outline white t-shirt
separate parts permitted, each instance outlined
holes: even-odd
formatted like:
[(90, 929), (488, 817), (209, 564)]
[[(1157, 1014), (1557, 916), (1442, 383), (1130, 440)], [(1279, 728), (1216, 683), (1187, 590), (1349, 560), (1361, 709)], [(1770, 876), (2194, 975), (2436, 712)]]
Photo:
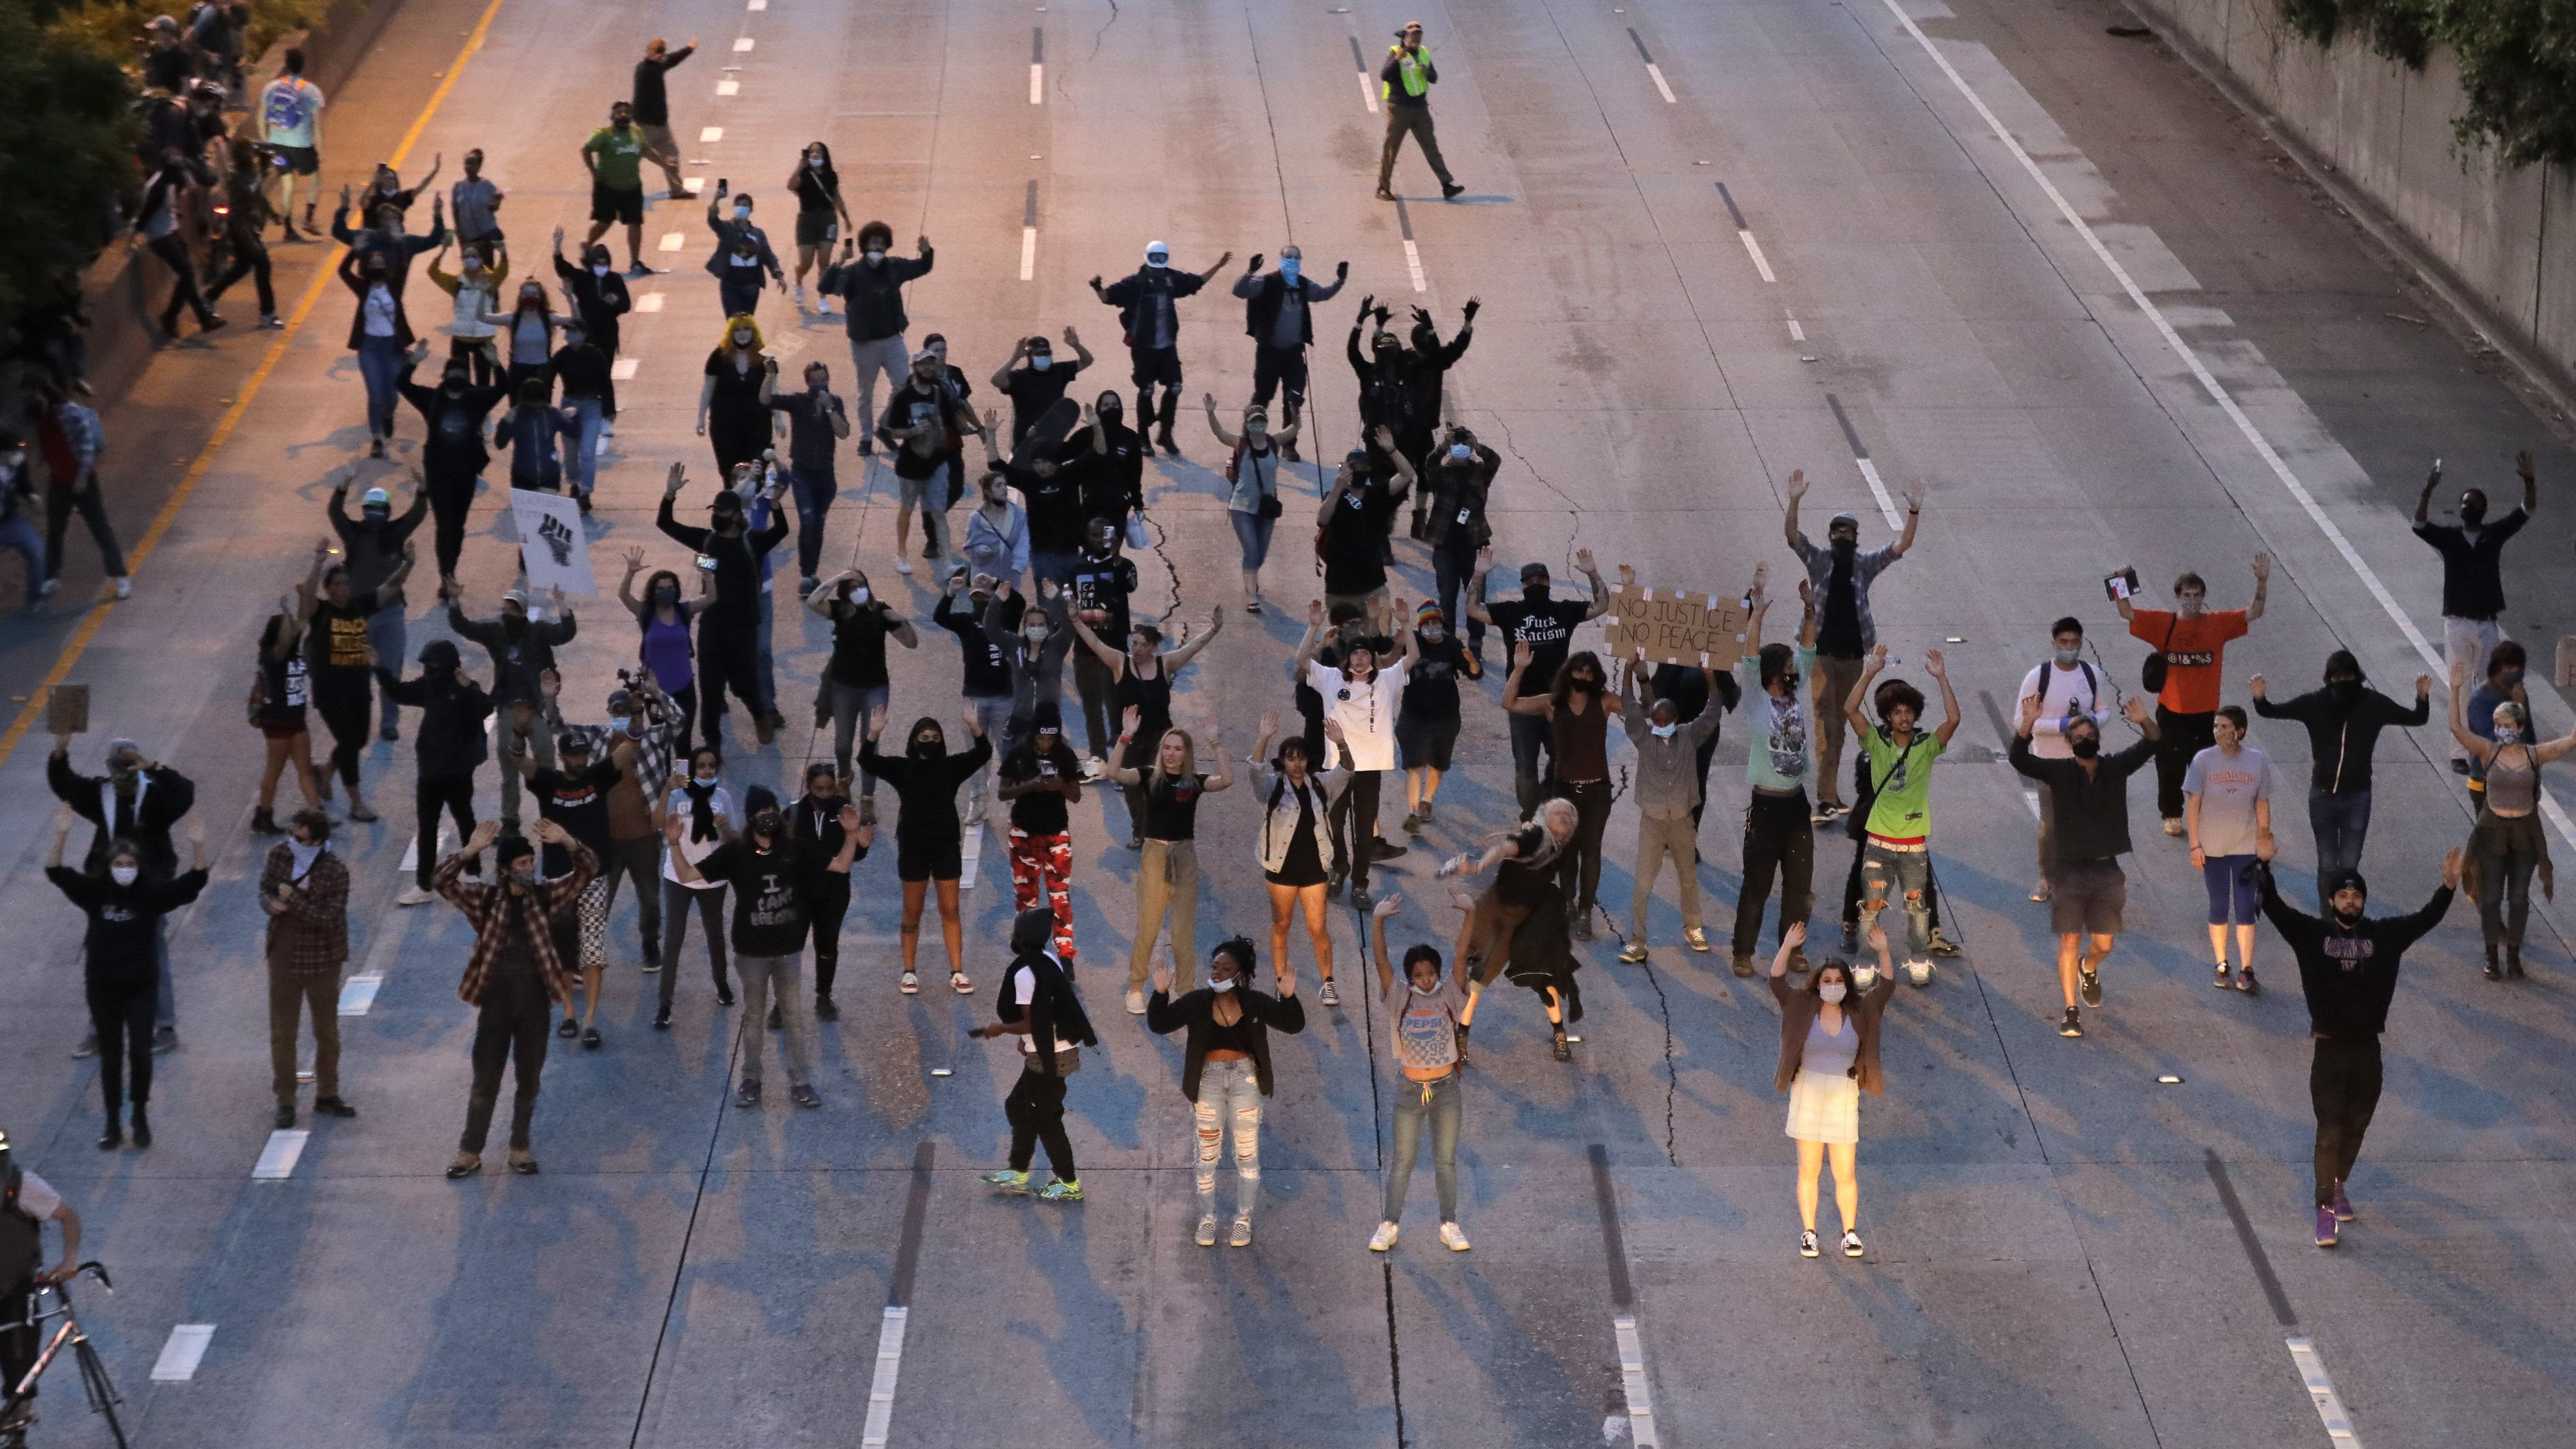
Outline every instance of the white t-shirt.
[[(684, 787), (675, 783), (671, 790), (666, 808), (669, 815), (676, 815), (684, 821), (679, 853), (693, 865), (700, 863), (723, 842), (721, 829), (716, 838), (702, 841), (693, 838), (693, 831), (687, 823), (693, 815), (693, 808)], [(727, 789), (719, 785), (713, 788), (708, 802), (719, 824), (729, 824), (733, 818), (733, 805)], [(661, 872), (665, 880), (680, 881), (667, 848), (663, 853)], [(721, 889), (725, 882), (712, 880), (685, 883), (695, 890)]]
[(2039, 693), (2043, 706), (2032, 730), (2032, 753), (2039, 758), (2062, 759), (2074, 757), (2063, 733), (2063, 721), (2071, 714), (2091, 716), (2099, 729), (2106, 729), (2113, 712), (2103, 700), (2108, 682), (2102, 679), (2100, 669), (2085, 665), (2062, 670), (2053, 661), (2030, 670), (2015, 697), (2015, 703)]
[[(1327, 718), (1340, 723), (1351, 769), (1355, 771), (1384, 771), (1396, 769), (1395, 724), (1407, 671), (1402, 659), (1381, 667), (1369, 682), (1352, 684), (1341, 670), (1310, 662), (1307, 683), (1323, 697)], [(1334, 768), (1336, 753), (1328, 737), (1325, 769)]]
[[(1033, 1003), (1036, 990), (1034, 970), (1022, 965), (1011, 972), (1008, 988), (1015, 1004), (1025, 1009)], [(1033, 1032), (1014, 1035), (1020, 1053), (1026, 1056), (1038, 1055)], [(1057, 1036), (1055, 1051), (1064, 1052), (1077, 1049), (1080, 1043)], [(1063, 970), (1063, 962), (1050, 950), (1043, 952)]]
[(41, 1222), (50, 1219), (62, 1203), (59, 1193), (33, 1171), (21, 1169), (21, 1183), (17, 1205), (23, 1212)]
[(260, 112), (268, 144), (309, 150), (315, 145), (315, 124), (325, 105), (324, 93), (317, 87), (297, 76), (282, 76), (264, 88), (261, 95)]

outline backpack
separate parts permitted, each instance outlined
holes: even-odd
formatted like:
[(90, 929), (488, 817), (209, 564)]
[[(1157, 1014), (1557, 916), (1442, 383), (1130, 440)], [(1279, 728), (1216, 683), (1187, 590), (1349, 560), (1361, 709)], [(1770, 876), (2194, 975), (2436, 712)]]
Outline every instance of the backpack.
[(43, 1265), (42, 1224), (22, 1208), (19, 1201), (24, 1177), (23, 1170), (13, 1165), (9, 1170), (4, 1188), (0, 1188), (0, 1285), (14, 1285), (29, 1282)]
[[(2098, 711), (2101, 705), (2101, 679), (2089, 661), (2079, 660), (2078, 667), (2084, 676), (2092, 707), (2087, 713)], [(2038, 667), (2042, 683), (2039, 693), (2044, 703), (2049, 676), (2055, 665), (2053, 659)], [(2161, 672), (2162, 657), (2160, 652), (2149, 662)], [(2161, 679), (2154, 688), (2161, 689)]]

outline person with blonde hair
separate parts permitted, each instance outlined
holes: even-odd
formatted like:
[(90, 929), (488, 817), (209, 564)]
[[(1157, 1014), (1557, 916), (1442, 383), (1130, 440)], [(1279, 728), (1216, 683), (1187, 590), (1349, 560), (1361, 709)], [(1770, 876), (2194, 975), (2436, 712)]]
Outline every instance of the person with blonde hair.
[(757, 461), (768, 444), (772, 430), (771, 401), (776, 388), (778, 365), (775, 358), (766, 354), (759, 324), (747, 313), (728, 317), (723, 335), (706, 362), (697, 412), (696, 432), (709, 439), (721, 477), (731, 478), (737, 465)]
[[(1136, 825), (1143, 839), (1136, 886), (1139, 914), (1132, 952), (1126, 1004), (1130, 1014), (1144, 1015), (1147, 1005), (1144, 992), (1154, 950), (1168, 915), (1172, 928), (1172, 956), (1184, 993), (1194, 988), (1195, 912), (1199, 873), (1195, 850), (1195, 814), (1201, 795), (1230, 788), (1235, 780), (1221, 742), (1221, 728), (1211, 724), (1208, 737), (1218, 771), (1212, 776), (1198, 772), (1193, 737), (1178, 727), (1163, 729), (1151, 766), (1141, 770), (1121, 763), (1110, 774), (1141, 804)], [(1125, 710), (1120, 759), (1133, 758), (1132, 739), (1141, 722), (1141, 707), (1132, 704)]]

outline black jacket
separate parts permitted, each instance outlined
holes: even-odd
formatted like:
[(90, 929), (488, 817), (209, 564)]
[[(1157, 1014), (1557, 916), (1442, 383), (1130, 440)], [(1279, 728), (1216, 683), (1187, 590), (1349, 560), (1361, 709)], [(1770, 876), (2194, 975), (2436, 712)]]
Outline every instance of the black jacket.
[(498, 703), (524, 703), (541, 708), (543, 701), (539, 675), (556, 667), (553, 649), (574, 639), (578, 624), (572, 612), (550, 621), (526, 620), (524, 629), (514, 635), (509, 632), (503, 617), (480, 621), (469, 620), (460, 607), (451, 603), (448, 612), (449, 627), (458, 637), (483, 646), (495, 667), (494, 701)]
[(610, 359), (597, 345), (586, 338), (579, 346), (567, 345), (557, 350), (551, 362), (565, 402), (584, 397), (598, 399), (605, 411), (614, 412), (616, 399)]
[(1004, 986), (995, 999), (997, 1019), (1005, 1024), (1021, 1021), (1024, 1011), (1012, 998), (1011, 979), (1023, 965), (1033, 970), (1036, 988), (1025, 1012), (1030, 1028), (1035, 1059), (1048, 1075), (1058, 1075), (1056, 1042), (1059, 1037), (1083, 1046), (1097, 1046), (1097, 1038), (1075, 990), (1070, 971), (1043, 950), (1016, 955), (1004, 973)]
[(2376, 739), (2383, 728), (2392, 724), (2410, 728), (2425, 725), (2430, 717), (2429, 700), (2421, 699), (2409, 710), (2379, 692), (2362, 687), (2352, 699), (2337, 700), (2330, 689), (2319, 689), (2278, 704), (2258, 696), (2252, 703), (2257, 716), (2296, 720), (2307, 727), (2312, 755), (2312, 787), (2336, 794), (2351, 794), (2373, 788), (2372, 757)]
[(903, 333), (908, 325), (901, 294), (902, 284), (932, 271), (934, 253), (925, 249), (916, 257), (902, 257), (889, 253), (877, 267), (870, 267), (861, 257), (827, 266), (817, 286), (821, 295), (841, 295), (845, 301), (847, 337), (856, 342), (876, 341)]
[(773, 506), (770, 526), (755, 532), (748, 529), (729, 538), (717, 535), (711, 528), (678, 523), (674, 515), (675, 497), (666, 494), (660, 506), (656, 524), (667, 537), (715, 560), (713, 598), (702, 611), (702, 633), (708, 626), (733, 636), (757, 627), (760, 590), (760, 562), (788, 536), (787, 509)]
[(376, 591), (400, 565), (404, 543), (428, 514), (427, 489), (419, 490), (406, 512), (380, 523), (350, 517), (346, 508), (348, 488), (344, 485), (334, 490), (330, 504), (330, 520), (343, 546), (352, 596)]
[(2375, 1037), (2384, 1030), (2404, 951), (2443, 919), (2455, 894), (2449, 885), (2439, 886), (2424, 908), (2410, 915), (2391, 918), (2364, 917), (2349, 930), (2326, 918), (2310, 916), (2285, 903), (2278, 895), (2268, 866), (2256, 867), (2262, 909), (2295, 955), (2314, 1032), (2329, 1038)]
[(115, 819), (108, 818), (103, 805), (110, 778), (77, 774), (62, 755), (48, 756), (47, 779), (54, 794), (98, 828), (83, 867), (91, 872), (104, 872), (109, 844), (119, 836), (132, 840), (142, 854), (140, 864), (147, 877), (165, 881), (179, 872), (171, 831), (193, 806), (196, 786), (188, 778), (164, 766), (145, 771), (147, 778), (141, 791), (140, 810), (120, 800), (115, 803)]
[(624, 277), (613, 268), (605, 277), (597, 276), (585, 268), (571, 265), (559, 253), (553, 257), (556, 274), (565, 281), (572, 294), (574, 305), (594, 345), (607, 349), (608, 340), (617, 337), (618, 319), (632, 308), (632, 299)]
[(489, 456), (482, 433), (490, 410), (508, 394), (506, 386), (467, 387), (451, 397), (442, 386), (423, 386), (413, 381), (409, 367), (398, 386), (399, 393), (423, 415), (428, 435), (422, 450), (424, 474), (431, 484), (470, 483), (489, 463)]
[(414, 733), (418, 778), (425, 780), (469, 777), (489, 757), (484, 722), (494, 711), (493, 701), (473, 679), (456, 670), (426, 671), (411, 681), (400, 680), (389, 668), (379, 664), (375, 673), (394, 702), (422, 710), (422, 718)]
[[(1149, 998), (1146, 1016), (1148, 1028), (1161, 1035), (1187, 1027), (1182, 1087), (1184, 1096), (1195, 1103), (1198, 1099), (1209, 1036), (1218, 1029), (1211, 1014), (1217, 992), (1201, 987), (1173, 1001), (1160, 989)], [(1244, 1022), (1252, 1027), (1247, 1039), (1260, 1093), (1272, 1096), (1274, 1088), (1268, 1038), (1270, 1029), (1292, 1034), (1302, 1031), (1306, 1021), (1302, 1005), (1295, 996), (1275, 997), (1239, 985), (1233, 993), (1241, 1001)]]
[(2015, 770), (2051, 791), (2053, 809), (2052, 860), (2069, 863), (2108, 860), (2131, 851), (2126, 784), (2128, 777), (2156, 755), (2156, 741), (2144, 737), (2122, 751), (2100, 755), (2089, 775), (2079, 760), (2035, 757), (2027, 736), (2015, 734), (2007, 755)]
[(87, 984), (104, 987), (149, 988), (155, 980), (159, 951), (157, 920), (197, 898), (209, 879), (207, 870), (198, 867), (168, 880), (146, 873), (130, 886), (120, 886), (107, 876), (103, 865), (96, 873), (77, 872), (57, 865), (45, 873), (88, 917), (85, 944), (84, 976)]

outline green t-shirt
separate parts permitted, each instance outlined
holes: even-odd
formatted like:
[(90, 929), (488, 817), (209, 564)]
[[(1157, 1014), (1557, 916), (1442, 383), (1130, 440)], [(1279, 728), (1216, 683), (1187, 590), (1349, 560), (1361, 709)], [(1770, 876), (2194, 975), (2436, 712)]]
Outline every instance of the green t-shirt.
[(645, 146), (641, 127), (630, 126), (622, 135), (612, 126), (605, 126), (598, 129), (583, 147), (584, 152), (596, 156), (596, 172), (599, 186), (618, 191), (641, 190), (640, 168)]
[(1862, 732), (1861, 741), (1868, 758), (1876, 790), (1865, 828), (1869, 834), (1897, 842), (1916, 842), (1929, 836), (1929, 792), (1933, 764), (1946, 748), (1935, 733), (1917, 727), (1903, 748), (1894, 743), (1884, 725)]

